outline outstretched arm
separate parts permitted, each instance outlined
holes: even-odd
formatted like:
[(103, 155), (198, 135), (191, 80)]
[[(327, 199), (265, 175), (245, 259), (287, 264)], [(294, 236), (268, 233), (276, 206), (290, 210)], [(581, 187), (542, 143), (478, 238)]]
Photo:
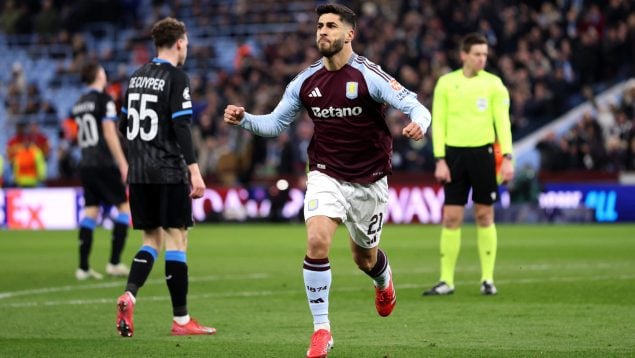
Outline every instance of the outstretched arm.
[(288, 100), (285, 95), (273, 112), (265, 115), (255, 115), (247, 113), (243, 107), (232, 105), (227, 106), (224, 113), (224, 121), (231, 125), (237, 125), (257, 135), (265, 137), (275, 137), (284, 131), (295, 119), (301, 108), (298, 101), (297, 104)]
[(302, 107), (299, 96), (299, 91), (302, 81), (300, 75), (287, 86), (282, 98), (276, 107), (271, 113), (264, 115), (254, 115), (246, 112), (244, 107), (233, 105), (228, 105), (225, 110), (224, 115), (224, 121), (229, 124), (239, 126), (257, 135), (265, 137), (275, 137), (284, 131), (296, 118)]

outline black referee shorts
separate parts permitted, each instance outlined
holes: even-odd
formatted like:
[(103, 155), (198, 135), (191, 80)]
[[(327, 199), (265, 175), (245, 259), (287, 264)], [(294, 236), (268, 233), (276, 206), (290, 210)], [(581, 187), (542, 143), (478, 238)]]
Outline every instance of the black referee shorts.
[(185, 228), (193, 226), (192, 209), (192, 202), (189, 196), (190, 189), (188, 184), (130, 184), (129, 187), (131, 214), (134, 229), (141, 230), (146, 230), (155, 229), (159, 227), (166, 228)]
[(126, 189), (121, 177), (120, 171), (115, 167), (106, 168), (98, 167), (84, 167), (79, 170), (82, 183), (85, 206), (99, 206), (100, 204), (113, 205), (117, 206), (127, 201), (126, 194)]
[(456, 147), (446, 146), (446, 154), (445, 159), (450, 170), (452, 182), (444, 184), (445, 198), (445, 205), (466, 205), (470, 189), (472, 189), (472, 201), (479, 204), (491, 205), (498, 200), (498, 186), (496, 178), (495, 159), (493, 145), (489, 144), (481, 147)]

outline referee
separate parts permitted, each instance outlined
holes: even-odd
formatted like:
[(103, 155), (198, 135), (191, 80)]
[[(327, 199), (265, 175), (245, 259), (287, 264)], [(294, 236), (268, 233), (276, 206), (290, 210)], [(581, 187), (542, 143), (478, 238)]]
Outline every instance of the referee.
[(464, 217), (464, 209), (471, 188), (477, 227), (478, 248), (481, 265), (481, 294), (492, 295), (498, 293), (493, 281), (497, 242), (493, 205), (498, 200), (498, 186), (495, 166), (494, 143), (498, 140), (503, 157), (500, 173), (503, 183), (512, 180), (514, 173), (512, 161), (512, 142), (509, 115), (509, 94), (499, 77), (484, 70), (488, 54), (488, 44), (485, 37), (476, 33), (466, 35), (460, 42), (460, 55), (463, 67), (441, 77), (435, 87), (432, 111), (432, 128), (433, 148), (436, 161), (435, 178), (444, 185), (445, 197), (440, 245), (440, 281), (422, 295), (446, 295), (454, 293), (454, 273), (461, 242), (461, 227)]

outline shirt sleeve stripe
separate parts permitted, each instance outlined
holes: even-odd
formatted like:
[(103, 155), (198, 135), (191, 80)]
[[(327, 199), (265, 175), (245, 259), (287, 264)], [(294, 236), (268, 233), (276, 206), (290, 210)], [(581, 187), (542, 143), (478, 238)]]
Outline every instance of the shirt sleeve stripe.
[(126, 114), (128, 113), (126, 112), (128, 112), (126, 107), (122, 107), (121, 109), (121, 113), (122, 112)]
[(365, 58), (361, 56), (357, 56), (354, 60), (358, 63), (365, 65), (368, 69), (374, 72), (388, 82), (391, 80), (391, 77), (382, 70), (375, 64), (371, 63)]
[(190, 109), (186, 110), (184, 110), (176, 112), (172, 114), (172, 119), (174, 119), (180, 116), (188, 115), (192, 115), (193, 113), (194, 112)]

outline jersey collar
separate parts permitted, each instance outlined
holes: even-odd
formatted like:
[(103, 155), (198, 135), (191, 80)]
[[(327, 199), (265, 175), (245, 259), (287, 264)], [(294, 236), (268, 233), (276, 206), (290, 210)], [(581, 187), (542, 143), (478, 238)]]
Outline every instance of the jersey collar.
[(352, 65), (354, 61), (358, 56), (354, 51), (351, 54), (351, 55), (347, 63), (348, 65)]
[(168, 61), (167, 60), (156, 57), (152, 59), (152, 62), (155, 63), (166, 63), (171, 65), (172, 64)]
[(88, 86), (85, 86), (82, 91), (82, 93), (86, 94), (94, 92), (99, 93), (101, 92), (96, 89)]

